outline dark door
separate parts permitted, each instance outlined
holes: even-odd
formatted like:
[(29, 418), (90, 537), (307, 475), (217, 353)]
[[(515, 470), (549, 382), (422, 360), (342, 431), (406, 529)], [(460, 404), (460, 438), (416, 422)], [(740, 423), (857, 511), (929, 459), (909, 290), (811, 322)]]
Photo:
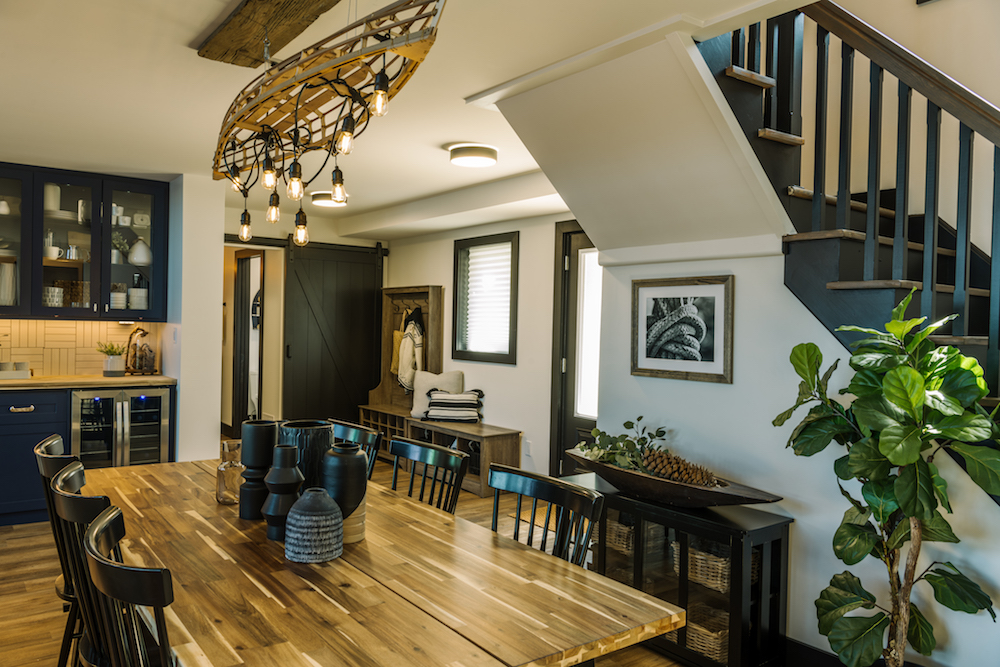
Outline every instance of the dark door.
[[(557, 247), (560, 251), (557, 257), (556, 312), (553, 358), (555, 362), (553, 381), (553, 445), (550, 462), (551, 474), (556, 475), (572, 474), (575, 465), (562, 452), (576, 446), (580, 441), (592, 441), (591, 431), (596, 427), (596, 374), (585, 377), (587, 366), (598, 363), (595, 351), (584, 352), (580, 346), (586, 344), (587, 334), (599, 333), (599, 305), (596, 322), (584, 318), (583, 293), (594, 291), (594, 263), (590, 263), (590, 283), (585, 268), (587, 252), (595, 246), (576, 223), (563, 223), (557, 229)], [(600, 291), (598, 274), (597, 293)]]
[(261, 419), (260, 403), (261, 395), (263, 328), (263, 295), (264, 253), (261, 249), (239, 250), (235, 254), (236, 266), (233, 301), (233, 387), (232, 396), (231, 431), (234, 437), (240, 437), (242, 423), (249, 419)]
[(379, 383), (380, 290), (382, 281), (381, 247), (359, 248), (311, 243), (303, 248), (291, 246), (288, 256), (285, 302), (285, 357), (283, 383), (283, 415), (284, 419), (329, 418), (358, 421), (358, 405), (367, 403), (368, 391)]

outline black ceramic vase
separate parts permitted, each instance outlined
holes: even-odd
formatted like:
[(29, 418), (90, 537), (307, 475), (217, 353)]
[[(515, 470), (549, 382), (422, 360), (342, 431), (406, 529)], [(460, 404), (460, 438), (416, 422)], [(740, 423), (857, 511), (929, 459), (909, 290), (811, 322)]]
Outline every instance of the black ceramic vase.
[(323, 486), (322, 468), (324, 455), (333, 443), (333, 427), (330, 422), (323, 420), (295, 420), (282, 423), (279, 428), (278, 443), (286, 445), (294, 445), (298, 450), (298, 466), (305, 478), (304, 488)]
[(297, 452), (295, 446), (277, 445), (274, 449), (273, 465), (263, 480), (269, 492), (262, 508), (262, 514), (267, 523), (267, 539), (284, 540), (286, 519), (289, 511), (299, 497), (299, 489), (303, 480), (303, 475), (296, 466)]
[(303, 563), (317, 563), (329, 561), (340, 556), (343, 549), (343, 523), (340, 509), (323, 488), (313, 487), (305, 490), (289, 511), (285, 528), (285, 556), (288, 561)]
[(359, 446), (349, 443), (336, 443), (325, 454), (323, 464), (323, 486), (340, 508), (343, 518), (343, 542), (349, 544), (361, 541), (365, 536), (365, 519), (367, 476), (367, 455)]
[(245, 480), (239, 489), (239, 515), (241, 519), (257, 520), (262, 519), (261, 508), (267, 496), (268, 492), (263, 480), (273, 460), (273, 449), (277, 443), (278, 423), (274, 421), (250, 420), (243, 422), (241, 429), (242, 444), (241, 449), (241, 461), (245, 467), (242, 476)]

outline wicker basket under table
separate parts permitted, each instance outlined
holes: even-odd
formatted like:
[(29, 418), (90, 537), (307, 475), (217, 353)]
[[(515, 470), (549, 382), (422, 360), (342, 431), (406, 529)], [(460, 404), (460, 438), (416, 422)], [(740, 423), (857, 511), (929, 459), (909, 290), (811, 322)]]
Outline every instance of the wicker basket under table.
[[(728, 664), (729, 624), (729, 614), (723, 610), (712, 607), (703, 603), (694, 603), (688, 608), (686, 616), (686, 647), (719, 663)], [(663, 635), (670, 641), (678, 643), (678, 630)]]

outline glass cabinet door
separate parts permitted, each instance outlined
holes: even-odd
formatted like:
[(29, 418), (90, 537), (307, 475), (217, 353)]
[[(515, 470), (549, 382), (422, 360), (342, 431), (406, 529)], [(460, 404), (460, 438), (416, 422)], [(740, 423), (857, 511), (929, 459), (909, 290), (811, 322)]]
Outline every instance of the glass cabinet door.
[(36, 179), (35, 201), (41, 201), (41, 224), (35, 226), (40, 270), (33, 296), (39, 313), (74, 318), (93, 316), (96, 312), (96, 292), (99, 287), (99, 273), (97, 259), (101, 239), (94, 233), (94, 210), (99, 207), (99, 191), (96, 180), (67, 176), (44, 174)]
[(165, 194), (154, 186), (149, 187), (106, 181), (104, 187), (104, 215), (102, 224), (106, 241), (103, 262), (107, 276), (102, 287), (102, 312), (111, 317), (137, 320), (162, 318), (164, 314), (165, 273), (164, 258), (166, 218), (165, 213)]
[(12, 170), (0, 169), (0, 313), (13, 315), (28, 312), (30, 305), (29, 293), (30, 277), (30, 214), (31, 202), (27, 195), (29, 176)]

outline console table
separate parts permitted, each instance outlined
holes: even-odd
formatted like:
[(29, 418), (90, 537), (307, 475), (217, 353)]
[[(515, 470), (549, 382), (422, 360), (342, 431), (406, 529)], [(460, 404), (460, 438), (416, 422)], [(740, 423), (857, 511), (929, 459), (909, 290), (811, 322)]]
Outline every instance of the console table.
[(787, 599), (788, 533), (793, 519), (745, 506), (684, 509), (627, 497), (592, 472), (563, 478), (604, 493), (606, 501), (590, 568), (687, 610), (687, 627), (650, 641), (649, 646), (685, 663), (702, 667), (757, 667), (773, 664), (784, 656)]

